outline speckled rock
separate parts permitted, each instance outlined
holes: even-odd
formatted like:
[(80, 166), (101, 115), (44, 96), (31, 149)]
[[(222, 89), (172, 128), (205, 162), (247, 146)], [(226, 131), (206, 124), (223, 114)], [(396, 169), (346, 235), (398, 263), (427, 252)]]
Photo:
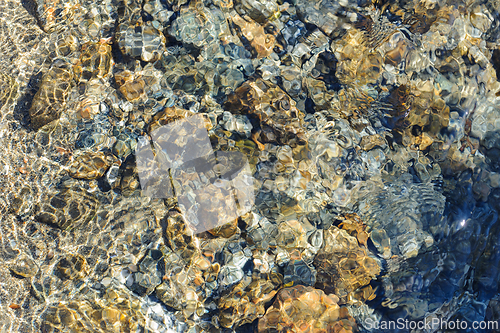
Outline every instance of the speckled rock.
[(110, 166), (118, 160), (112, 155), (107, 154), (100, 152), (95, 153), (87, 151), (82, 151), (82, 152), (73, 156), (73, 161), (69, 167), (69, 175), (74, 178), (83, 179), (96, 179), (102, 177)]
[(119, 26), (118, 43), (123, 53), (135, 58), (139, 58), (144, 61), (155, 61), (159, 58), (165, 47), (165, 38), (161, 31), (160, 31), (149, 23), (142, 24), (138, 24), (135, 26), (129, 26), (127, 22)]
[(264, 305), (272, 299), (276, 294), (278, 289), (282, 284), (282, 275), (274, 273), (259, 276), (256, 272), (251, 276), (245, 276), (240, 282), (224, 292), (219, 301), (218, 306), (221, 312), (218, 319), (221, 326), (228, 328), (235, 327), (245, 323), (248, 323), (264, 315), (265, 311)]
[(71, 88), (72, 80), (73, 76), (68, 64), (62, 61), (56, 61), (48, 71), (48, 72), (44, 74), (41, 81), (39, 90), (34, 97), (29, 113), (31, 120), (31, 126), (36, 129), (38, 129), (51, 122), (58, 119), (66, 106), (66, 98)]
[(328, 293), (334, 293), (344, 302), (349, 302), (353, 296), (352, 293), (358, 289), (366, 285), (379, 274), (381, 269), (379, 264), (364, 247), (360, 246), (356, 238), (350, 236), (347, 232), (333, 226), (325, 232), (324, 239), (324, 246), (318, 253), (314, 260), (314, 265), (318, 271), (317, 280), (315, 287), (323, 290)]
[(39, 207), (39, 212), (34, 216), (37, 221), (58, 227), (62, 229), (69, 229), (82, 227), (88, 222), (95, 217), (98, 200), (84, 189), (74, 188), (65, 188), (51, 193), (43, 193), (42, 202)]
[(262, 130), (259, 134), (260, 140), (264, 142), (284, 142), (285, 139), (290, 146), (294, 141), (298, 143), (305, 139), (301, 121), (303, 114), (296, 108), (294, 100), (289, 97), (282, 89), (271, 83), (260, 79), (254, 82), (246, 82), (241, 86), (228, 98), (225, 107), (232, 112), (246, 114), (256, 117), (260, 121)]
[(71, 280), (84, 278), (89, 272), (89, 268), (85, 259), (85, 258), (80, 255), (67, 255), (60, 259), (56, 266), (56, 271), (62, 278)]
[(35, 262), (30, 258), (26, 256), (22, 256), (24, 257), (19, 258), (9, 266), (9, 269), (15, 274), (21, 277), (28, 278), (33, 276), (37, 273), (38, 269), (38, 268)]
[(326, 294), (321, 290), (316, 289), (299, 285), (295, 287), (287, 288), (282, 289), (278, 294), (276, 299), (271, 307), (267, 310), (265, 315), (259, 319), (258, 326), (258, 332), (265, 332), (284, 331), (297, 333), (302, 332), (353, 332), (357, 331), (357, 326), (353, 317), (350, 316), (346, 307), (338, 305), (339, 299), (335, 294)]

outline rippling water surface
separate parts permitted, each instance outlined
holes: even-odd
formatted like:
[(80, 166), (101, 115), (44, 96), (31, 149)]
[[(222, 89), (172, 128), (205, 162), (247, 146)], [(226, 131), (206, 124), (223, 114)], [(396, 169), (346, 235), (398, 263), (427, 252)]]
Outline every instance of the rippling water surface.
[(5, 332), (423, 332), (500, 332), (500, 220), (500, 37), (500, 1), (415, 0), (385, 1), (287, 0), (0, 0), (0, 299), (0, 331)]

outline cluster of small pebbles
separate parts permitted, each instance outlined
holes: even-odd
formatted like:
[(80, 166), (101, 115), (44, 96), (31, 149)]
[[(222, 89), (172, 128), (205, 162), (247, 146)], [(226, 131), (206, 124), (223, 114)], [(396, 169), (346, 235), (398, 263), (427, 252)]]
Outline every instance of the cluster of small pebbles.
[[(0, 0), (0, 187), (0, 332), (376, 332), (370, 324), (399, 319), (414, 321), (431, 320), (500, 321), (500, 219), (500, 5), (499, 1), (413, 0), (405, 1), (285, 0)], [(156, 156), (169, 156), (168, 165), (187, 167), (144, 180), (142, 172), (151, 166), (137, 152), (152, 141)], [(188, 166), (192, 146), (209, 144), (214, 152)], [(221, 184), (236, 183), (229, 193), (237, 199), (232, 209)], [(178, 125), (198, 118), (203, 129)], [(214, 215), (222, 222), (216, 226), (203, 216)], [(228, 182), (212, 183), (218, 177)]]

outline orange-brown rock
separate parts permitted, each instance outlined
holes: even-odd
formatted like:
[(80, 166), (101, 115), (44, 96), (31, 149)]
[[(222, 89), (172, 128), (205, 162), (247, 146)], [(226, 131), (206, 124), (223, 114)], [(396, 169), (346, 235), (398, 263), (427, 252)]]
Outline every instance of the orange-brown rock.
[(80, 279), (88, 275), (89, 271), (89, 267), (88, 266), (85, 258), (78, 254), (75, 255), (69, 254), (60, 259), (56, 266), (56, 270), (63, 278), (72, 280), (76, 279)]
[(144, 92), (145, 84), (144, 80), (140, 79), (136, 79), (127, 82), (119, 88), (120, 91), (123, 95), (128, 101), (133, 101), (139, 99), (139, 98)]
[[(314, 265), (317, 271), (317, 275), (315, 287), (323, 290), (327, 293), (333, 293), (339, 296), (342, 302), (351, 302), (354, 293), (357, 289), (365, 286), (380, 273), (380, 267), (377, 261), (367, 254), (367, 250), (358, 243), (358, 239), (352, 236), (345, 230), (333, 226), (324, 233), (324, 246), (318, 253), (314, 260)], [(360, 240), (364, 241), (363, 235)]]
[(158, 128), (159, 128), (175, 121), (187, 118), (196, 114), (188, 110), (182, 109), (175, 107), (168, 107), (154, 115), (149, 125), (149, 130), (148, 128), (149, 134)]
[(258, 326), (258, 332), (261, 333), (267, 332), (322, 333), (332, 332), (337, 333), (346, 333), (356, 331), (356, 324), (354, 319), (349, 314), (346, 307), (339, 306), (339, 298), (333, 294), (326, 295), (323, 291), (315, 288), (298, 285), (298, 286), (282, 289), (279, 293), (275, 301), (263, 317), (259, 319)]
[(69, 167), (68, 171), (70, 176), (74, 178), (83, 179), (96, 179), (102, 177), (109, 167), (115, 162), (117, 162), (117, 158), (112, 155), (101, 152), (95, 152), (85, 151), (80, 153), (73, 156), (73, 160)]
[(80, 81), (87, 81), (95, 77), (100, 78), (104, 78), (108, 75), (111, 68), (112, 61), (111, 44), (98, 42), (96, 43), (90, 42), (83, 45), (78, 63), (73, 67), (76, 78)]
[(263, 58), (269, 56), (273, 51), (273, 49), (276, 43), (276, 39), (274, 35), (265, 33), (264, 27), (259, 24), (255, 22), (247, 21), (237, 14), (232, 15), (232, 20), (236, 26), (238, 26), (244, 38), (247, 39), (254, 50), (257, 54), (257, 58)]
[(115, 83), (119, 86), (119, 90), (124, 97), (129, 101), (134, 101), (138, 99), (145, 94), (145, 88), (146, 84), (144, 80), (140, 77), (135, 77), (131, 72), (127, 71), (122, 71), (115, 74)]
[(360, 245), (366, 246), (366, 243), (368, 239), (368, 234), (366, 231), (366, 226), (361, 219), (357, 214), (345, 214), (341, 219), (342, 221), (339, 226), (342, 229), (347, 231), (351, 236), (356, 237)]
[(227, 328), (236, 327), (251, 322), (264, 315), (265, 311), (264, 307), (267, 302), (271, 301), (283, 283), (283, 279), (280, 274), (272, 272), (268, 274), (261, 274), (255, 273), (251, 276), (246, 276), (237, 284), (230, 289), (225, 291), (219, 300), (218, 306), (220, 310), (219, 319), (220, 325)]
[(228, 238), (235, 234), (238, 230), (238, 221), (236, 218), (234, 221), (218, 226), (214, 229), (208, 230), (209, 233), (217, 237), (221, 237)]
[(278, 86), (270, 82), (258, 79), (255, 81), (247, 81), (235, 90), (233, 94), (229, 96), (224, 108), (233, 113), (238, 113), (247, 114), (250, 116), (257, 117), (261, 124), (261, 131), (258, 139), (262, 142), (270, 142), (285, 143), (293, 147), (295, 145), (304, 141), (305, 135), (302, 125), (302, 121), (304, 116), (296, 107), (295, 101), (285, 92)]

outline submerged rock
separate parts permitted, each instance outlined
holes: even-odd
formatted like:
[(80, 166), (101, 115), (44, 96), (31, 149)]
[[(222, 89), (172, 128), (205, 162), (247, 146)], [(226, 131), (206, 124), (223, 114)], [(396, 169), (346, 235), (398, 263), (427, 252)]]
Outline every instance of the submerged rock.
[(58, 227), (62, 229), (71, 229), (83, 227), (88, 222), (95, 217), (98, 201), (95, 197), (84, 189), (74, 188), (65, 188), (51, 193), (44, 193), (42, 197), (42, 202), (39, 206), (35, 218), (39, 222)]
[(274, 142), (292, 144), (301, 142), (305, 139), (305, 135), (302, 125), (302, 120), (303, 114), (296, 108), (294, 100), (279, 87), (269, 82), (259, 79), (254, 82), (244, 82), (228, 99), (224, 107), (234, 113), (241, 113), (256, 117), (260, 123), (261, 129), (259, 136), (263, 142)]
[(69, 175), (75, 178), (82, 179), (96, 179), (102, 177), (109, 167), (117, 160), (114, 156), (110, 155), (100, 152), (93, 153), (91, 152), (85, 151), (78, 154), (73, 155), (73, 161), (69, 167)]
[(321, 290), (299, 285), (295, 287), (287, 288), (282, 289), (278, 294), (276, 299), (271, 307), (267, 309), (266, 314), (258, 321), (258, 332), (265, 332), (284, 331), (297, 333), (302, 332), (357, 332), (357, 327), (354, 318), (350, 316), (347, 308), (343, 306), (339, 306), (339, 298), (333, 294), (326, 294)]
[(367, 285), (380, 273), (381, 269), (380, 264), (371, 256), (367, 250), (358, 243), (357, 239), (351, 236), (345, 231), (333, 226), (324, 233), (324, 247), (319, 251), (314, 260), (314, 265), (317, 270), (317, 280), (315, 287), (323, 290), (328, 293), (333, 293), (339, 297), (343, 302), (350, 303), (354, 297), (354, 292)]
[(69, 330), (77, 330), (83, 332), (128, 332), (145, 327), (147, 318), (141, 310), (141, 301), (138, 299), (131, 299), (131, 295), (123, 290), (117, 289), (110, 289), (103, 295), (102, 299), (83, 298), (49, 305), (42, 315), (42, 330), (46, 332), (53, 332)]
[(66, 106), (66, 98), (71, 88), (73, 75), (68, 65), (62, 61), (57, 61), (52, 66), (43, 76), (41, 81), (39, 90), (34, 97), (29, 113), (31, 121), (31, 125), (34, 129), (38, 129), (55, 120), (59, 119)]
[(445, 197), (438, 191), (433, 183), (413, 183), (410, 177), (402, 177), (398, 180), (394, 180), (389, 186), (368, 182), (364, 186), (360, 187), (356, 195), (359, 200), (357, 204), (360, 217), (365, 221), (372, 234), (372, 239), (381, 256), (387, 259), (394, 254), (401, 255), (405, 258), (416, 257), (420, 249), (426, 249), (435, 243), (432, 234), (432, 230), (441, 223), (444, 210)]
[(357, 324), (368, 332), (367, 317), (378, 323), (401, 318), (418, 321), (425, 318), (462, 319), (472, 322), (497, 317), (500, 161), (499, 5), (494, 1), (458, 5), (452, 1), (214, 0), (97, 0), (31, 0), (0, 2), (0, 144), (6, 152), (0, 155), (1, 217), (0, 271), (2, 304), (12, 305), (0, 316), (0, 331), (23, 332), (140, 332), (311, 331), (353, 332)]
[(9, 269), (15, 274), (22, 277), (27, 278), (33, 277), (37, 272), (38, 268), (34, 261), (30, 258), (26, 256), (21, 256), (23, 257), (19, 258), (9, 266)]
[(139, 23), (135, 25), (129, 25), (129, 22), (120, 24), (119, 29), (119, 33), (117, 37), (119, 46), (123, 53), (132, 57), (137, 58), (148, 62), (158, 60), (165, 48), (165, 38), (162, 33), (148, 22), (143, 24)]
[(221, 296), (218, 305), (220, 312), (218, 319), (221, 326), (227, 328), (236, 327), (246, 323), (249, 323), (264, 315), (265, 311), (264, 305), (271, 300), (276, 295), (277, 291), (283, 282), (280, 274), (273, 273), (267, 274), (260, 274), (255, 273), (251, 276), (245, 276), (240, 282), (224, 292)]
[(83, 278), (89, 274), (89, 269), (86, 260), (80, 255), (67, 255), (59, 260), (56, 266), (56, 271), (62, 278), (71, 280)]
[(73, 67), (77, 80), (82, 81), (88, 81), (94, 77), (101, 78), (106, 78), (109, 74), (112, 67), (112, 56), (111, 52), (112, 48), (110, 44), (103, 42), (97, 43), (87, 43), (82, 46), (79, 62)]

